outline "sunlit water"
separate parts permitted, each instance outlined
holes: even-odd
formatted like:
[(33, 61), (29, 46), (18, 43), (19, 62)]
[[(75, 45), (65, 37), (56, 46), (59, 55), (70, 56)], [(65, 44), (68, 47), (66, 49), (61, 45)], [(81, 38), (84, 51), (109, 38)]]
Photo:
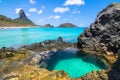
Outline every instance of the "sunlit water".
[(3, 47), (20, 47), (22, 45), (29, 44), (37, 42), (42, 42), (42, 41), (50, 39), (51, 40), (57, 39), (59, 36), (63, 37), (63, 39), (64, 41), (77, 42), (77, 38), (84, 30), (84, 28), (20, 28), (18, 29), (0, 29), (0, 48)]
[(79, 77), (84, 75), (88, 73), (93, 71), (94, 70), (105, 69), (105, 65), (104, 67), (103, 63), (97, 62), (99, 61), (94, 58), (86, 56), (77, 57), (76, 55), (77, 51), (70, 50), (66, 50), (64, 51), (59, 51), (53, 55), (51, 59), (50, 58), (49, 63), (47, 69), (51, 71), (52, 70), (63, 70), (68, 73), (70, 77), (75, 78), (79, 78)]

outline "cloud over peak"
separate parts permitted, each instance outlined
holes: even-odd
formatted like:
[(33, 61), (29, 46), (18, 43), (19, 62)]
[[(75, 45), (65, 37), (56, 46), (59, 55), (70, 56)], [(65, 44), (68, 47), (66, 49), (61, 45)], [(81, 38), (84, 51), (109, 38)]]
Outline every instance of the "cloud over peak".
[(18, 14), (22, 8), (17, 8), (15, 9), (16, 13), (17, 14)]
[(38, 10), (35, 8), (31, 8), (30, 7), (29, 12), (36, 12)]
[(58, 13), (56, 12), (62, 13), (70, 11), (69, 10), (69, 8), (67, 7), (56, 7), (54, 10), (54, 12)]
[(85, 4), (84, 0), (66, 0), (66, 3), (65, 1), (64, 6), (73, 5), (84, 5)]
[(39, 10), (38, 13), (38, 14), (42, 14), (43, 12), (43, 10)]

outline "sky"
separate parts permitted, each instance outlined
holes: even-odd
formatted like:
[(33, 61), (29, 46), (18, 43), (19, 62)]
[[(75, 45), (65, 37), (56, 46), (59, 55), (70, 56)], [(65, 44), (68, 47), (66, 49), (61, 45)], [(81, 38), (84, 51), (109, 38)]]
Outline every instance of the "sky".
[(120, 2), (120, 0), (0, 0), (0, 14), (8, 17), (13, 19), (19, 17), (18, 13), (20, 9), (23, 9), (25, 12), (28, 18), (32, 20), (35, 23), (39, 25), (43, 25), (49, 23), (55, 26), (58, 26), (59, 24), (69, 22), (77, 25), (81, 27), (87, 27), (92, 23), (94, 22), (96, 17), (99, 12), (110, 4), (110, 3), (115, 2)]

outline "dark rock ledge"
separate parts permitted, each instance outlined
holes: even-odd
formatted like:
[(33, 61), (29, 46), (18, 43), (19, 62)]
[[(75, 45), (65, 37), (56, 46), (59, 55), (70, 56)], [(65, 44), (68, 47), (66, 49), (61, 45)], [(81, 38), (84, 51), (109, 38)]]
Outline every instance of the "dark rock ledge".
[[(18, 49), (10, 48), (2, 47), (4, 48), (0, 49), (0, 79), (3, 80), (33, 80), (34, 78), (31, 78), (32, 75), (33, 77), (34, 75), (35, 79), (35, 80), (39, 80), (38, 78), (40, 77), (41, 80), (43, 79), (44, 80), (49, 80), (46, 78), (51, 78), (50, 80), (62, 79), (64, 78), (68, 80), (70, 80), (70, 79), (67, 74), (63, 71), (51, 71), (51, 72), (43, 68), (46, 68), (48, 64), (48, 62), (52, 55), (56, 53), (57, 50), (61, 50), (69, 47), (74, 47), (76, 46), (72, 43), (66, 42), (63, 41), (61, 37), (60, 37), (56, 40), (47, 40), (43, 42), (37, 43), (36, 43), (29, 45), (23, 46)], [(32, 73), (35, 70), (36, 73)], [(25, 72), (30, 73), (32, 74), (26, 74), (27, 73)], [(36, 74), (38, 76), (35, 76)], [(51, 76), (52, 74), (53, 76), (53, 77)], [(25, 75), (27, 76), (24, 76)], [(53, 79), (54, 78), (56, 79)]]

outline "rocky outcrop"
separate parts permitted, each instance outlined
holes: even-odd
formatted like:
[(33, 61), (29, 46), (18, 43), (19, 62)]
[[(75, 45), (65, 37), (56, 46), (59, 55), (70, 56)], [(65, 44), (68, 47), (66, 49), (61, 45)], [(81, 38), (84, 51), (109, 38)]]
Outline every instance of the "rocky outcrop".
[[(118, 55), (118, 51), (120, 50), (120, 3), (113, 3), (111, 4), (100, 12), (97, 17), (94, 23), (91, 24), (90, 27), (89, 27), (85, 30), (83, 34), (80, 35), (78, 39), (78, 47), (81, 51), (88, 52), (92, 54), (95, 54), (96, 55), (103, 60), (103, 59), (108, 62), (104, 64), (106, 64), (109, 63), (110, 67), (113, 65), (112, 69), (111, 71), (107, 71), (109, 72), (108, 79), (100, 78), (96, 79), (95, 77), (93, 77), (93, 79), (95, 78), (95, 80), (120, 80), (119, 76), (117, 75), (120, 75), (119, 68), (119, 57), (116, 63), (114, 64), (113, 64), (116, 60)], [(94, 74), (90, 73), (87, 75), (83, 77), (86, 78), (81, 80), (90, 80), (91, 78), (90, 76), (94, 76), (94, 75)], [(101, 74), (95, 74), (97, 76), (101, 77)], [(104, 72), (103, 73), (104, 75)], [(92, 75), (89, 75), (90, 74)]]
[(15, 19), (12, 19), (7, 17), (3, 15), (0, 15), (0, 27), (18, 27), (21, 26), (19, 27), (24, 26), (30, 26), (28, 27), (33, 26), (35, 26), (35, 24), (29, 19), (27, 17), (22, 9), (21, 9), (19, 13), (19, 18)]
[(24, 48), (28, 50), (36, 51), (36, 52), (49, 50), (53, 50), (57, 49), (58, 50), (63, 49), (70, 46), (74, 46), (72, 43), (68, 42), (64, 42), (62, 39), (62, 37), (60, 37), (56, 40), (48, 40), (38, 43), (36, 43), (29, 45), (22, 46), (21, 48)]
[(19, 12), (19, 18), (14, 19), (15, 22), (19, 22), (19, 23), (28, 25), (35, 26), (35, 24), (29, 19), (27, 17), (24, 11), (24, 10), (21, 9)]
[(73, 27), (77, 27), (77, 26), (71, 23), (62, 23), (64, 24), (60, 24), (59, 27), (64, 27), (62, 28), (66, 27), (65, 28)]
[(43, 27), (53, 28), (54, 26), (50, 24), (45, 24)]
[(22, 19), (28, 19), (24, 11), (21, 9), (19, 12), (19, 18)]
[(51, 56), (55, 54), (57, 50), (61, 50), (66, 48), (68, 47), (75, 46), (71, 43), (68, 43), (63, 41), (61, 37), (60, 37), (56, 40), (49, 40), (42, 42), (29, 45), (18, 48), (20, 49), (8, 48), (4, 47), (1, 49), (0, 50), (0, 79), (3, 80), (40, 80), (38, 79), (43, 80), (61, 80), (65, 79), (67, 80), (71, 80), (67, 74), (63, 71), (49, 71), (43, 68), (46, 68), (48, 64), (49, 59), (51, 59)]

